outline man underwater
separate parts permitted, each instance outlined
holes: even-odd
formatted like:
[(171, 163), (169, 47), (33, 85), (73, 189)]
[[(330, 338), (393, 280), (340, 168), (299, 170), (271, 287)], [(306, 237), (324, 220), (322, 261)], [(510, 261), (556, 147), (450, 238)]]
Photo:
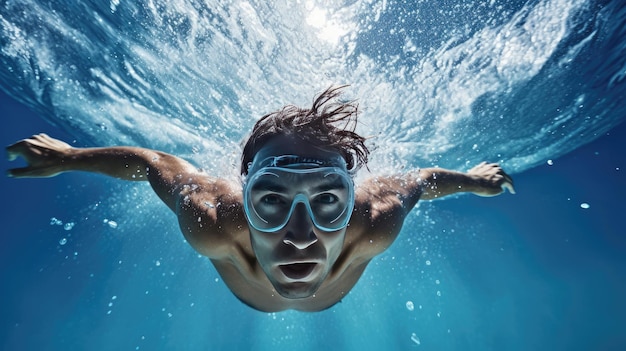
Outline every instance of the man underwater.
[(320, 311), (335, 305), (352, 289), (373, 257), (385, 251), (397, 237), (407, 216), (420, 199), (433, 199), (460, 192), (469, 192), (482, 196), (495, 196), (507, 189), (514, 194), (513, 181), (497, 164), (482, 163), (464, 173), (438, 168), (417, 169), (390, 176), (370, 177), (357, 186), (352, 182), (357, 171), (367, 163), (369, 152), (363, 137), (355, 133), (358, 105), (354, 102), (338, 102), (342, 87), (332, 87), (317, 96), (310, 109), (288, 106), (262, 117), (255, 125), (243, 149), (241, 164), (242, 183), (210, 176), (182, 159), (159, 151), (134, 147), (76, 148), (41, 133), (7, 147), (8, 157), (13, 160), (20, 156), (26, 160), (28, 166), (7, 171), (10, 177), (49, 177), (67, 171), (95, 172), (127, 180), (147, 180), (161, 200), (177, 215), (180, 228), (187, 241), (196, 251), (210, 259), (226, 284), (237, 298), (257, 310), (271, 312), (293, 309), (303, 311)]

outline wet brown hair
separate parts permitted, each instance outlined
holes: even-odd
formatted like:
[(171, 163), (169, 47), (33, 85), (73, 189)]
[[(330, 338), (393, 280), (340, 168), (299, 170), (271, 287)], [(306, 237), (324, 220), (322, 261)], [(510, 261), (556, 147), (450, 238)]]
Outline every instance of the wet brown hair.
[(272, 138), (283, 135), (294, 137), (302, 141), (324, 149), (338, 152), (346, 161), (348, 169), (354, 172), (367, 163), (369, 151), (364, 143), (366, 139), (355, 132), (358, 114), (358, 103), (351, 101), (345, 102), (338, 99), (346, 86), (331, 87), (314, 98), (313, 104), (308, 110), (292, 105), (288, 105), (277, 111), (265, 115), (257, 121), (251, 133), (244, 144), (241, 162), (241, 175), (247, 175), (249, 165), (258, 151)]

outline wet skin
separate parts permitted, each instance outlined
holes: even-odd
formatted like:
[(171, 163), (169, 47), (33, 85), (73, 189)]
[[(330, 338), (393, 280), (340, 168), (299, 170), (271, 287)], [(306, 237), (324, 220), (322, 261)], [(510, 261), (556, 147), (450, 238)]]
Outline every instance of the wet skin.
[[(482, 196), (494, 196), (502, 193), (504, 188), (513, 193), (512, 179), (496, 164), (481, 163), (465, 173), (438, 168), (426, 168), (389, 176), (370, 177), (355, 188), (355, 204), (348, 227), (330, 232), (321, 231), (315, 227), (303, 203), (298, 203), (286, 225), (275, 233), (260, 232), (249, 227), (243, 209), (241, 183), (210, 176), (181, 158), (159, 151), (135, 147), (76, 148), (44, 134), (39, 134), (6, 147), (10, 161), (21, 156), (29, 164), (25, 167), (8, 170), (8, 175), (16, 178), (53, 176), (66, 171), (83, 171), (94, 172), (131, 181), (148, 181), (157, 195), (176, 215), (182, 233), (190, 245), (199, 253), (209, 258), (231, 291), (246, 304), (261, 311), (278, 311), (289, 309), (316, 311), (325, 309), (337, 303), (353, 288), (371, 259), (388, 248), (396, 238), (407, 215), (420, 199), (433, 199), (460, 192), (470, 192)], [(301, 156), (320, 158), (336, 156), (335, 152), (318, 148), (289, 137), (276, 137), (259, 150), (257, 157), (266, 157), (297, 153)]]

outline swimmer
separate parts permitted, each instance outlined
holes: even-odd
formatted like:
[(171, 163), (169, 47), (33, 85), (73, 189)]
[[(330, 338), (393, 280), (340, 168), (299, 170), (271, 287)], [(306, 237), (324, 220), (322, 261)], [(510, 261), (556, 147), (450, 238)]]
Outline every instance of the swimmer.
[(163, 152), (137, 147), (76, 148), (42, 133), (7, 147), (8, 159), (24, 158), (28, 166), (9, 170), (8, 175), (16, 178), (53, 176), (67, 171), (87, 171), (132, 181), (145, 180), (177, 217), (181, 231), (188, 243), (199, 253), (209, 258), (232, 293), (244, 303), (260, 311), (272, 312), (293, 309), (303, 311), (322, 311), (341, 301), (357, 282), (370, 261), (389, 247), (397, 237), (407, 216), (419, 200), (430, 200), (465, 191), (481, 196), (495, 196), (507, 189), (514, 194), (513, 181), (497, 164), (481, 163), (465, 173), (439, 168), (415, 169), (389, 176), (373, 176), (356, 185), (353, 180), (357, 171), (367, 164), (369, 152), (363, 137), (354, 132), (358, 109), (357, 103), (339, 101), (342, 87), (331, 87), (316, 97), (311, 107), (306, 109), (290, 106), (264, 116), (257, 122), (244, 145), (240, 171), (242, 182), (236, 182), (212, 176), (180, 158)]

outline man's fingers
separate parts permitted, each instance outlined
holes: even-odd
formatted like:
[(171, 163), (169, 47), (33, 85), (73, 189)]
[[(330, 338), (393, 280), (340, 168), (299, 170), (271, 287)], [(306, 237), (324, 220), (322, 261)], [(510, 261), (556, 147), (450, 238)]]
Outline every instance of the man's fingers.
[(6, 172), (8, 177), (17, 178), (44, 178), (51, 177), (59, 173), (59, 172), (50, 169), (45, 167), (32, 167), (28, 166), (30, 167), (26, 167), (10, 169)]
[(507, 174), (503, 172), (502, 173), (502, 174), (505, 180), (505, 182), (508, 182), (511, 186), (513, 185), (513, 181), (512, 177), (511, 177)]
[[(515, 190), (513, 185), (512, 182), (508, 182), (508, 181), (502, 184), (502, 188), (507, 189), (511, 194), (515, 194)], [(509, 178), (510, 180), (510, 177)]]
[(8, 162), (9, 161), (14, 161), (19, 155), (18, 153), (7, 150), (6, 154)]
[(514, 183), (512, 177), (503, 171), (501, 173), (504, 179), (503, 188), (507, 189), (511, 194), (515, 194)]
[(25, 168), (16, 168), (7, 170), (7, 175), (8, 177), (19, 178), (27, 177), (32, 173), (32, 169), (28, 167), (23, 167)]
[(24, 146), (24, 141), (20, 141), (20, 142), (15, 143), (6, 147), (5, 149), (7, 154), (7, 160), (12, 161), (23, 154)]

